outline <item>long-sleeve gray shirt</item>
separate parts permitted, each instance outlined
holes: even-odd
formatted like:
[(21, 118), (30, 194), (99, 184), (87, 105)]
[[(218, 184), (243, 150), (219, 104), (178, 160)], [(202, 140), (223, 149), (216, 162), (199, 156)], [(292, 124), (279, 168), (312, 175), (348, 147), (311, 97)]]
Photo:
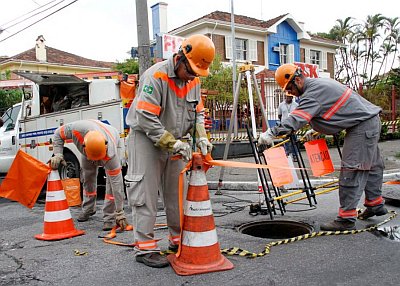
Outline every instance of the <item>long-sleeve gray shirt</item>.
[(127, 124), (134, 130), (138, 130), (144, 132), (151, 141), (157, 143), (166, 130), (170, 132), (177, 140), (188, 133), (194, 124), (196, 113), (196, 123), (204, 124), (204, 111), (198, 108), (195, 114), (196, 104), (201, 103), (200, 92), (200, 79), (198, 78), (190, 82), (185, 82), (181, 80), (175, 75), (173, 58), (172, 58), (156, 64), (149, 68), (141, 77), (137, 95), (129, 110), (126, 119)]
[(286, 119), (282, 121), (280, 125), (272, 128), (271, 131), (275, 136), (287, 134), (297, 130), (309, 123), (314, 130), (324, 134), (335, 134), (345, 129), (355, 126), (364, 121), (380, 113), (381, 108), (371, 103), (351, 89), (344, 85), (330, 78), (305, 78), (304, 85), (304, 92), (300, 97), (299, 105)]

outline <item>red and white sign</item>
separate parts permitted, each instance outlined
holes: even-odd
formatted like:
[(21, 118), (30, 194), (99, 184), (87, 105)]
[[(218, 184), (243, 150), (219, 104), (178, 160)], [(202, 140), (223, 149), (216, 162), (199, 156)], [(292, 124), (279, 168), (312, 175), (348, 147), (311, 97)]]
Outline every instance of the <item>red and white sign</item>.
[(294, 64), (298, 66), (302, 69), (303, 73), (304, 76), (307, 77), (313, 78), (317, 78), (319, 77), (318, 72), (318, 65), (309, 63), (295, 62)]
[(168, 34), (163, 34), (162, 37), (162, 57), (165, 59), (170, 58), (173, 54), (178, 52), (180, 46), (185, 38), (177, 36), (170, 35)]

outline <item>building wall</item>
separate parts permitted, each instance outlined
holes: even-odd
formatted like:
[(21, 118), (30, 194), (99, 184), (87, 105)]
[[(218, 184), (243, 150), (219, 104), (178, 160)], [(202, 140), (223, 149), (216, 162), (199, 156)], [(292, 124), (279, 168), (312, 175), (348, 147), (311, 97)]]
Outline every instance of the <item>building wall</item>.
[(280, 64), (280, 57), (279, 52), (274, 52), (272, 48), (283, 44), (290, 45), (290, 44), (294, 45), (294, 61), (299, 61), (300, 57), (299, 51), (300, 47), (299, 46), (299, 42), (297, 38), (297, 33), (286, 21), (277, 26), (277, 33), (269, 35), (268, 51), (269, 57), (269, 61), (268, 65), (270, 70), (275, 70)]

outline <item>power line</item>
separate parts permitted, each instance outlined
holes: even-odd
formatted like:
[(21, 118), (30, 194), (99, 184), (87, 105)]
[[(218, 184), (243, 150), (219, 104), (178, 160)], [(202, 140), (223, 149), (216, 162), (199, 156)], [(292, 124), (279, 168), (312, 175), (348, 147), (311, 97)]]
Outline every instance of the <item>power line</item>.
[[(3, 31), (22, 22), (23, 21), (28, 19), (40, 13), (42, 12), (39, 12), (33, 15), (26, 19), (22, 20), (17, 23), (7, 27), (3, 27), (6, 25), (15, 21), (16, 21), (21, 18), (32, 13), (33, 12), (42, 8), (57, 0), (53, 0), (39, 7), (35, 8), (35, 9), (20, 16), (1, 25), (0, 26), (1, 27), (0, 29)], [(53, 5), (52, 7), (54, 7)]]
[(34, 22), (28, 26), (25, 27), (16, 32), (1, 40), (0, 39), (0, 43), (12, 37), (29, 28), (39, 22), (60, 11), (74, 3), (78, 1), (79, 0), (74, 0), (68, 4), (58, 9), (42, 18)]

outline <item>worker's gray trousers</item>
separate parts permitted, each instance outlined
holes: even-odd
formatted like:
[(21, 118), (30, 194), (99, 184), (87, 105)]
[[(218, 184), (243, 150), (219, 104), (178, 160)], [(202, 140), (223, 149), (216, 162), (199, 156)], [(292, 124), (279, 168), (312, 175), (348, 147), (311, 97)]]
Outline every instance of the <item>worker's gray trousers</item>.
[[(171, 160), (172, 154), (159, 148), (155, 147), (153, 142), (143, 133), (139, 131), (135, 131), (131, 129), (129, 134), (128, 143), (128, 170), (125, 179), (128, 202), (132, 208), (132, 214), (134, 230), (134, 237), (135, 241), (147, 246), (135, 247), (136, 255), (143, 254), (149, 252), (155, 252), (160, 250), (156, 242), (154, 242), (154, 230), (157, 214), (157, 204), (159, 193), (163, 200), (167, 224), (169, 230), (170, 236), (175, 238), (180, 235), (179, 199), (178, 184), (180, 171), (185, 167), (185, 163), (181, 159), (177, 160)], [(186, 193), (186, 178), (183, 185)]]
[[(83, 188), (83, 195), (82, 212), (91, 212), (96, 210), (97, 188), (97, 181), (98, 169), (99, 165), (94, 161), (87, 160), (86, 157), (82, 156), (82, 168)], [(123, 203), (123, 180), (121, 172), (115, 176), (111, 176), (106, 173), (106, 190), (104, 202), (103, 207), (103, 221), (108, 222), (115, 223), (115, 215), (116, 205), (115, 196), (119, 196), (116, 201), (120, 203), (119, 204)], [(110, 160), (110, 169), (120, 168), (120, 164), (115, 164), (113, 163), (114, 158)], [(123, 205), (120, 205), (119, 208), (123, 210)]]
[(377, 210), (383, 207), (384, 203), (381, 190), (382, 187), (384, 163), (378, 145), (380, 135), (381, 125), (379, 114), (374, 117), (346, 130), (342, 152), (342, 157), (341, 170), (339, 180), (339, 190), (340, 206), (338, 220), (343, 220), (356, 221), (356, 208), (364, 191), (365, 193), (365, 202), (371, 202), (364, 204), (373, 210)]

